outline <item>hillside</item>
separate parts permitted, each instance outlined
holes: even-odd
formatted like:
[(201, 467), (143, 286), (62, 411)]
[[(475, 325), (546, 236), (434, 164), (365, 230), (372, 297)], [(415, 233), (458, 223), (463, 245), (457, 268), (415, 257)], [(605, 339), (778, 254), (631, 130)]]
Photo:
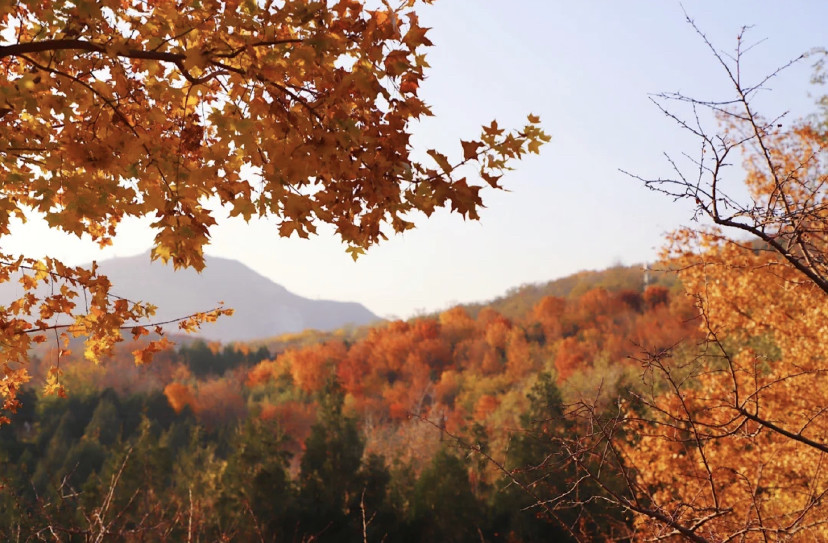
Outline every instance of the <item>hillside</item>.
[[(115, 355), (99, 367), (73, 352), (61, 365), (68, 398), (40, 397), (29, 391), (11, 429), (0, 433), (0, 467), (18, 466), (11, 484), (22, 497), (0, 495), (0, 527), (23, 521), (15, 508), (34, 511), (33, 530), (53, 511), (35, 502), (54, 488), (50, 475), (64, 477), (73, 488), (84, 488), (87, 501), (126, 462), (128, 474), (117, 492), (120, 501), (144, 492), (125, 517), (145, 530), (181, 530), (190, 521), (158, 513), (187, 509), (191, 501), (200, 512), (191, 525), (198, 534), (218, 533), (241, 512), (279, 533), (317, 533), (327, 528), (317, 520), (335, 518), (342, 527), (355, 518), (361, 535), (361, 507), (347, 496), (363, 497), (381, 534), (400, 528), (412, 538), (395, 533), (394, 541), (466, 541), (462, 535), (451, 536), (453, 526), (478, 525), (487, 542), (568, 540), (549, 518), (521, 512), (532, 503), (523, 495), (505, 490), (512, 482), (485, 462), (472, 461), (461, 443), (477, 442), (509, 469), (540, 465), (542, 482), (534, 487), (539, 496), (556, 496), (569, 484), (567, 471), (545, 463), (550, 448), (572, 428), (559, 416), (585, 393), (607, 406), (619, 389), (633, 384), (643, 351), (659, 352), (683, 343), (691, 347), (699, 336), (691, 299), (651, 278), (645, 287), (640, 267), (618, 267), (598, 272), (584, 272), (545, 284), (519, 288), (473, 311), (459, 305), (434, 316), (329, 332), (309, 331), (230, 345), (196, 342), (159, 352), (151, 364), (136, 366), (131, 353), (136, 342), (119, 343)], [(628, 529), (625, 516), (591, 503), (568, 517), (568, 523), (582, 517), (585, 530), (612, 538)], [(250, 492), (261, 492), (263, 509), (244, 512)], [(106, 267), (114, 277), (129, 270), (129, 258)], [(423, 511), (439, 510), (446, 523), (435, 527)], [(226, 273), (240, 268), (233, 262), (210, 262), (210, 266)], [(139, 452), (140, 461), (126, 459), (121, 443)], [(53, 358), (41, 360), (39, 383)], [(222, 286), (206, 282), (198, 287), (213, 293)], [(243, 532), (235, 540), (256, 540), (255, 532)], [(529, 482), (539, 474), (515, 472)], [(181, 287), (171, 277), (167, 292)], [(250, 284), (254, 291), (265, 291), (264, 285)], [(512, 308), (510, 317), (495, 307)]]
[(640, 290), (649, 285), (657, 285), (675, 291), (679, 288), (677, 276), (674, 272), (652, 268), (646, 271), (642, 265), (618, 265), (602, 270), (585, 270), (542, 283), (526, 284), (509, 289), (504, 295), (490, 301), (467, 304), (463, 306), (470, 314), (475, 315), (483, 308), (487, 307), (511, 319), (522, 318), (544, 297), (551, 296), (562, 298), (576, 298), (590, 290), (600, 288), (613, 292), (625, 290)]

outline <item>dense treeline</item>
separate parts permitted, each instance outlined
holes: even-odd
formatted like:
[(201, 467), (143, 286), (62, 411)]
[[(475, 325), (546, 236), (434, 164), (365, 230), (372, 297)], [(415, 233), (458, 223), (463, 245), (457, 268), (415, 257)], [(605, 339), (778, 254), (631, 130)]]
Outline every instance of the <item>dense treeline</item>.
[[(349, 335), (327, 335), (316, 343), (288, 337), (279, 353), (260, 346), (193, 343), (174, 352), (163, 352), (152, 365), (127, 373), (126, 356), (112, 359), (103, 382), (80, 361), (65, 363), (68, 398), (27, 396), (13, 423), (0, 429), (0, 456), (4, 475), (0, 524), (3, 539), (35, 539), (48, 533), (68, 540), (90, 540), (101, 534), (131, 540), (398, 541), (564, 541), (587, 533), (591, 539), (612, 538), (627, 533), (629, 518), (599, 502), (586, 500), (573, 505), (556, 500), (577, 478), (574, 466), (560, 450), (560, 438), (577, 430), (565, 415), (566, 405), (601, 382), (607, 392), (628, 382), (629, 360), (643, 349), (669, 348), (696, 331), (692, 308), (683, 297), (658, 284), (643, 288), (637, 271), (638, 284), (599, 286), (565, 297), (545, 296), (511, 319), (490, 308), (454, 308), (433, 317), (397, 322)], [(524, 304), (525, 289), (512, 293), (514, 307)], [(620, 276), (611, 269), (604, 279)]]
[[(0, 448), (4, 474), (0, 513), (0, 536), (5, 540), (35, 540), (47, 533), (63, 540), (89, 541), (100, 534), (132, 540), (252, 540), (304, 541), (313, 536), (332, 541), (392, 540), (397, 541), (479, 541), (542, 541), (567, 538), (565, 530), (547, 515), (522, 512), (533, 501), (502, 476), (490, 485), (475, 485), (469, 475), (477, 461), (448, 439), (422, 469), (366, 451), (357, 419), (343, 412), (343, 391), (331, 380), (316, 397), (318, 415), (298, 457), (287, 450), (285, 437), (276, 420), (250, 417), (235, 427), (203, 428), (188, 409), (175, 414), (161, 393), (120, 397), (110, 390), (60, 399), (25, 398), (29, 410), (18, 413), (16, 424), (0, 428)], [(558, 420), (562, 407), (555, 383), (546, 375), (534, 386), (530, 410), (523, 417), (525, 434), (516, 439), (508, 454), (513, 463), (540, 465), (557, 433), (567, 430), (563, 421), (538, 428), (535, 420)], [(558, 516), (575, 526), (578, 515), (607, 530), (623, 520), (594, 506), (583, 511), (559, 511)], [(546, 468), (550, 495), (566, 484), (567, 473)]]

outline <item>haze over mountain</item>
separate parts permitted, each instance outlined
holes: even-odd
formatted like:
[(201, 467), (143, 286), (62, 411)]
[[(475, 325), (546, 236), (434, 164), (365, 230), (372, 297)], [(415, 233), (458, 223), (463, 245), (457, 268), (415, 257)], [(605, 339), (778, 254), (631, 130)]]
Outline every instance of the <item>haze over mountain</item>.
[[(206, 268), (200, 273), (190, 269), (175, 270), (170, 266), (151, 261), (148, 252), (136, 256), (119, 258), (99, 262), (99, 270), (112, 281), (114, 294), (136, 301), (147, 302), (159, 307), (154, 320), (163, 321), (215, 308), (222, 302), (236, 311), (232, 317), (220, 317), (217, 322), (204, 325), (198, 335), (206, 339), (225, 342), (260, 338), (308, 329), (331, 330), (350, 324), (361, 326), (381, 319), (359, 303), (308, 299), (292, 293), (282, 286), (264, 277), (237, 261), (215, 257), (206, 257)], [(15, 280), (0, 285), (0, 306), (22, 294), (22, 289)]]

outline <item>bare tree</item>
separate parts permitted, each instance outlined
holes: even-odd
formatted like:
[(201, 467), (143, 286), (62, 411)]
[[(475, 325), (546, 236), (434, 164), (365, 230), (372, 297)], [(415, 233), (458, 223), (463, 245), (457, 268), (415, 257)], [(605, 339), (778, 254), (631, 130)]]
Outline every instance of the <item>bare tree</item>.
[[(576, 497), (576, 487), (587, 481), (600, 491), (587, 499), (604, 500), (632, 514), (635, 519), (629, 538), (645, 540), (736, 541), (824, 540), (828, 535), (826, 454), (828, 450), (828, 352), (824, 345), (828, 322), (828, 158), (826, 129), (815, 122), (787, 122), (783, 116), (765, 118), (755, 110), (754, 97), (786, 68), (806, 58), (802, 55), (752, 84), (742, 71), (744, 56), (753, 48), (742, 29), (734, 53), (719, 51), (688, 16), (687, 20), (709, 50), (735, 91), (731, 100), (706, 101), (671, 92), (652, 97), (663, 113), (700, 141), (696, 156), (668, 157), (674, 176), (654, 179), (631, 175), (652, 189), (678, 200), (691, 200), (702, 226), (674, 233), (665, 263), (678, 271), (688, 294), (694, 297), (705, 340), (698, 344), (687, 343), (656, 351), (641, 345), (641, 380), (618, 397), (617, 405), (609, 409), (587, 399), (569, 407), (569, 414), (583, 431), (560, 441), (560, 447), (581, 473), (567, 494)], [(736, 160), (744, 160), (744, 175), (735, 185), (726, 177)], [(710, 117), (718, 126), (708, 127)]]

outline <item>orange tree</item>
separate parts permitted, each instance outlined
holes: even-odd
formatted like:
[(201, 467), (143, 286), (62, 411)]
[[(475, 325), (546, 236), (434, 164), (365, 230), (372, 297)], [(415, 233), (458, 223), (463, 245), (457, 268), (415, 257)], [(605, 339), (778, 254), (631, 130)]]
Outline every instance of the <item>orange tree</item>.
[[(386, 2), (371, 11), (361, 1), (263, 0), (57, 0), (52, 2), (0, 0), (0, 236), (9, 235), (10, 220), (42, 215), (51, 227), (107, 246), (124, 217), (151, 217), (156, 234), (152, 258), (200, 269), (217, 207), (229, 208), (231, 216), (277, 218), (279, 235), (307, 237), (320, 223), (331, 224), (354, 258), (390, 233), (412, 229), (412, 214), (444, 207), (476, 220), (482, 185), (495, 187), (511, 161), (549, 141), (531, 114), (525, 127), (507, 132), (494, 122), (457, 148), (456, 158), (428, 148), (416, 159), (409, 144), (412, 122), (431, 113), (417, 93), (427, 67), (423, 49), (431, 44), (417, 17), (418, 0), (406, 0), (394, 8)], [(108, 280), (92, 269), (69, 267), (52, 258), (34, 260), (22, 255), (0, 254), (0, 281), (20, 280), (24, 295), (0, 307), (0, 391), (7, 409), (15, 406), (15, 390), (29, 378), (24, 364), (32, 342), (43, 342), (53, 332), (63, 346), (73, 335), (86, 337), (86, 356), (95, 360), (110, 351), (124, 327), (137, 336), (145, 335), (154, 307), (113, 297)], [(227, 310), (220, 309), (181, 320), (186, 330)], [(164, 344), (154, 341), (135, 355), (141, 363)], [(60, 391), (58, 367), (52, 369), (48, 387)]]
[[(828, 452), (828, 244), (828, 138), (822, 125), (806, 121), (787, 123), (757, 115), (752, 100), (768, 79), (749, 85), (741, 71), (743, 36), (734, 55), (719, 53), (701, 34), (737, 91), (732, 101), (706, 102), (675, 94), (662, 97), (690, 107), (690, 115), (682, 118), (672, 106), (663, 111), (700, 139), (700, 153), (686, 170), (676, 165), (674, 178), (641, 179), (651, 188), (694, 203), (698, 217), (708, 220), (707, 226), (673, 233), (666, 255), (667, 264), (677, 270), (687, 294), (693, 298), (704, 339), (654, 351), (643, 344), (640, 359), (644, 369), (641, 381), (609, 409), (585, 401), (572, 407), (584, 428), (576, 439), (563, 440), (561, 446), (584, 479), (602, 486), (601, 497), (628, 511), (634, 519), (634, 538), (643, 540), (740, 541), (811, 541), (828, 539), (828, 474), (825, 457)], [(744, 160), (744, 177), (734, 184), (727, 165), (740, 154)], [(714, 132), (704, 127), (702, 109), (711, 109), (723, 129)]]

